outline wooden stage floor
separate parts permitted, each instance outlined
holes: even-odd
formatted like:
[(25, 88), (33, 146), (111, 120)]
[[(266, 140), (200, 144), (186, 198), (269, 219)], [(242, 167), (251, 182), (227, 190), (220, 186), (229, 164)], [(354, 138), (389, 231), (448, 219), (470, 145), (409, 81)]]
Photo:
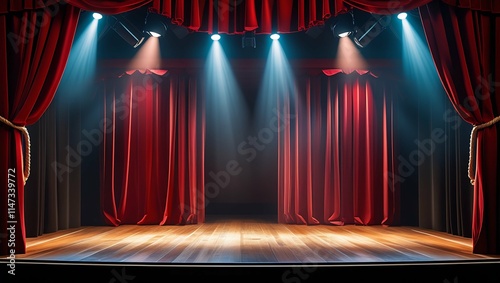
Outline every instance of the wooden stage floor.
[(17, 256), (18, 259), (89, 262), (174, 263), (301, 263), (306, 262), (323, 263), (368, 262), (392, 262), (481, 260), (495, 258), (491, 256), (472, 254), (472, 239), (455, 236), (445, 233), (411, 227), (356, 226), (353, 225), (339, 226), (316, 225), (312, 226), (278, 224), (246, 219), (235, 219), (195, 225), (175, 226), (136, 225), (85, 227), (60, 231), (33, 238), (28, 238), (26, 254)]
[[(227, 219), (194, 225), (176, 226), (138, 225), (124, 225), (117, 227), (101, 226), (83, 227), (65, 230), (27, 239), (27, 254), (16, 255), (17, 264), (35, 265), (40, 263), (59, 264), (77, 264), (127, 266), (139, 265), (162, 266), (238, 266), (293, 266), (307, 270), (315, 270), (324, 266), (372, 266), (437, 265), (442, 264), (443, 270), (446, 265), (464, 264), (451, 271), (450, 276), (473, 264), (500, 264), (500, 256), (472, 254), (472, 239), (455, 236), (445, 233), (413, 227), (394, 227), (349, 225), (343, 226), (315, 225), (287, 225), (252, 219)], [(294, 273), (287, 277), (286, 270), (281, 272), (281, 282), (287, 282), (286, 278), (303, 280), (292, 280), (288, 282), (306, 282)], [(445, 279), (442, 274), (439, 283)]]

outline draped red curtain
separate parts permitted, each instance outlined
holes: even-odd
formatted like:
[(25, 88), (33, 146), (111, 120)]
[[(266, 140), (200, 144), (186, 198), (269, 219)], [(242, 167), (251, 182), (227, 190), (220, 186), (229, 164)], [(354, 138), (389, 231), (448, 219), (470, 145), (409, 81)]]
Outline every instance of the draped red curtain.
[[(56, 3), (52, 5), (46, 5), (41, 0), (31, 4), (27, 1), (4, 1), (0, 7), (0, 35), (3, 39), (0, 45), (0, 116), (11, 122), (15, 126), (23, 127), (35, 123), (42, 115), (52, 101), (62, 75), (72, 43), (78, 20), (79, 10), (71, 6)], [(25, 253), (26, 236), (24, 222), (24, 182), (23, 171), (28, 168), (23, 159), (27, 153), (24, 149), (29, 140), (23, 138), (21, 131), (5, 124), (0, 122), (0, 167), (1, 201), (0, 208), (4, 213), (0, 214), (1, 243), (0, 254)], [(15, 239), (10, 244), (6, 239)]]
[(382, 14), (392, 14), (413, 9), (430, 2), (431, 0), (380, 1), (364, 0), (236, 0), (203, 0), (197, 1), (175, 0), (154, 0), (152, 5), (159, 13), (171, 18), (173, 23), (187, 27), (191, 30), (212, 33), (240, 34), (249, 31), (254, 31), (259, 34), (269, 34), (274, 32), (285, 33), (301, 31), (317, 25), (321, 25), (330, 18), (353, 8), (357, 8), (368, 12)]
[(321, 24), (327, 19), (341, 11), (345, 10), (341, 0), (314, 0), (310, 1), (296, 0), (221, 0), (215, 1), (211, 0), (189, 1), (182, 0), (164, 1), (157, 0), (153, 2), (153, 7), (160, 13), (172, 19), (173, 23), (184, 26), (194, 31), (213, 33), (239, 34), (249, 31), (266, 34), (274, 32), (286, 33), (304, 30), (312, 26)]
[[(473, 125), (480, 125), (488, 122), (500, 115), (500, 102), (496, 93), (500, 93), (500, 23), (499, 4), (495, 1), (447, 1), (454, 5), (449, 5), (439, 2), (435, 2), (421, 8), (420, 11), (425, 34), (438, 72), (447, 94), (459, 115), (466, 121)], [(472, 164), (476, 164), (476, 169), (472, 174), (475, 179), (474, 186), (473, 221), (472, 233), (473, 241), (473, 249), (474, 253), (493, 254), (500, 254), (500, 245), (499, 241), (500, 229), (500, 194), (497, 190), (500, 186), (499, 145), (499, 123), (477, 131), (477, 139), (471, 139), (473, 147), (477, 142), (477, 154), (472, 157)]]
[[(278, 155), (278, 220), (282, 223), (313, 224), (357, 224), (370, 225), (375, 224), (394, 225), (399, 222), (399, 194), (398, 187), (391, 172), (395, 172), (394, 115), (394, 98), (389, 88), (370, 74), (361, 75), (356, 72), (349, 74), (342, 73), (326, 77), (322, 75), (300, 78), (296, 97), (289, 95), (279, 99), (280, 113), (286, 117), (288, 122), (283, 125), (279, 132)], [(324, 74), (336, 73), (330, 70)]]
[(205, 128), (203, 88), (195, 76), (172, 74), (158, 75), (135, 72), (106, 83), (104, 97), (104, 137), (101, 158), (101, 206), (106, 222), (111, 225), (130, 224), (188, 224), (204, 222), (205, 213), (204, 196), (204, 156)]
[[(127, 12), (136, 9), (145, 5), (153, 1), (151, 0), (107, 0), (103, 1), (99, 0), (63, 0), (73, 6), (77, 7), (83, 10), (86, 10), (94, 12), (98, 12), (106, 14), (117, 14)], [(17, 1), (15, 0), (9, 0), (12, 1)]]
[(395, 14), (400, 12), (412, 10), (419, 7), (431, 2), (432, 0), (400, 0), (396, 1), (378, 0), (343, 0), (344, 5), (362, 10), (368, 12), (378, 14)]
[(68, 3), (82, 9), (110, 14), (126, 12), (145, 5), (149, 5), (155, 11), (171, 19), (173, 24), (181, 25), (192, 31), (212, 33), (237, 34), (242, 34), (249, 31), (253, 31), (258, 34), (269, 34), (274, 32), (287, 33), (306, 30), (314, 26), (322, 25), (330, 18), (354, 8), (372, 13), (383, 14), (393, 14), (414, 9), (426, 4), (433, 0), (374, 1), (370, 0), (242, 0), (135, 0), (120, 1), (116, 0), (101, 1), (95, 0), (67, 0)]

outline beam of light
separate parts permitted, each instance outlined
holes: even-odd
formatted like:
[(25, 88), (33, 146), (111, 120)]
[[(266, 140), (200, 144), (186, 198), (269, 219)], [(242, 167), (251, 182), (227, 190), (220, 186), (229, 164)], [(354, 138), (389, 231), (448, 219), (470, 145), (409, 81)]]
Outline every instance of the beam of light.
[(368, 68), (367, 64), (365, 60), (362, 56), (358, 49), (349, 37), (344, 37), (339, 39), (337, 54), (336, 58), (337, 58), (338, 67), (344, 70), (358, 70), (356, 69), (363, 70)]
[(64, 92), (65, 97), (74, 99), (79, 95), (83, 95), (88, 92), (94, 81), (96, 68), (96, 58), (98, 34), (98, 19), (93, 19), (89, 25), (85, 27), (85, 22), (82, 21), (84, 30), (76, 33), (75, 40), (72, 46), (61, 82), (58, 89), (58, 92)]
[(224, 170), (228, 161), (238, 159), (237, 148), (239, 142), (246, 140), (248, 121), (248, 110), (235, 76), (223, 49), (219, 41), (212, 41), (205, 67), (206, 83), (207, 142), (213, 142), (215, 170)]
[[(427, 43), (422, 39), (424, 36), (423, 31), (417, 32), (408, 20), (404, 19), (402, 22), (402, 55), (403, 73), (406, 83), (404, 91), (410, 94), (408, 97), (411, 102), (411, 107), (415, 107), (417, 113), (426, 113), (419, 115), (418, 124), (423, 126), (433, 124), (435, 128), (442, 119), (436, 117), (442, 117), (442, 110), (444, 106), (446, 94), (440, 80)], [(414, 131), (417, 126), (415, 124), (415, 116), (402, 115), (401, 120), (402, 128)], [(408, 136), (413, 135), (408, 132)], [(421, 134), (425, 135), (425, 132)]]
[(435, 92), (442, 89), (433, 60), (427, 45), (422, 39), (417, 31), (413, 28), (408, 20), (402, 20), (403, 31), (402, 36), (403, 64), (405, 75), (413, 81), (423, 94), (424, 93)]
[(97, 20), (99, 20), (103, 18), (103, 16), (99, 13), (93, 13), (93, 18)]
[[(278, 104), (289, 103), (293, 105), (296, 100), (297, 90), (295, 82), (295, 77), (287, 57), (279, 40), (273, 40), (269, 51), (255, 108), (255, 113), (254, 126), (256, 133), (267, 131), (267, 133), (271, 133), (270, 128), (274, 134), (272, 141), (277, 141), (277, 134), (276, 124), (283, 124), (284, 120), (276, 121), (278, 112), (281, 119), (286, 119), (282, 109), (278, 110)], [(273, 150), (265, 152), (271, 154), (276, 154)]]
[(160, 68), (161, 61), (160, 48), (160, 43), (158, 37), (149, 37), (144, 44), (140, 47), (138, 51), (128, 66), (129, 69), (134, 69), (143, 70), (147, 69), (151, 70)]
[(211, 38), (213, 41), (217, 41), (220, 40), (221, 36), (218, 34), (213, 34), (211, 37)]

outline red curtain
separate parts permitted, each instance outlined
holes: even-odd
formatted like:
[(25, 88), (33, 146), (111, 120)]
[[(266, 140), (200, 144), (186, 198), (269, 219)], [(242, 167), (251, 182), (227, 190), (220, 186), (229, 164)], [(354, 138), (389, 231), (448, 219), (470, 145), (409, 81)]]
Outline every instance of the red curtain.
[(378, 0), (343, 0), (344, 5), (362, 10), (368, 12), (378, 14), (395, 14), (400, 12), (412, 10), (419, 7), (431, 2), (432, 0), (400, 0), (396, 1)]
[[(0, 7), (0, 36), (4, 39), (0, 45), (0, 115), (15, 125), (22, 127), (35, 123), (42, 115), (52, 101), (62, 75), (69, 54), (77, 24), (79, 14), (79, 10), (71, 6), (62, 4), (44, 5), (42, 1), (36, 1), (36, 5), (27, 1), (5, 1)], [(25, 164), (23, 157), (28, 154), (24, 149), (30, 140), (24, 139), (20, 131), (0, 122), (0, 170), (1, 198), (0, 210), (4, 212), (0, 214), (0, 229), (2, 236), (0, 254), (25, 253), (24, 200), (24, 182), (23, 171), (29, 168), (29, 163)], [(15, 240), (9, 243), (6, 238)]]
[(304, 30), (310, 27), (321, 24), (327, 19), (345, 9), (341, 0), (314, 0), (310, 1), (296, 0), (223, 0), (215, 1), (211, 0), (189, 1), (181, 0), (165, 1), (153, 0), (153, 6), (158, 12), (171, 18), (174, 24), (186, 26), (191, 30), (212, 33), (240, 34), (250, 30), (257, 33), (268, 34), (275, 32), (286, 33)]
[(274, 32), (287, 33), (306, 30), (311, 27), (324, 24), (329, 18), (354, 8), (372, 13), (383, 14), (393, 14), (414, 9), (430, 2), (431, 0), (376, 1), (368, 0), (235, 0), (199, 0), (195, 1), (189, 0), (127, 0), (123, 1), (113, 0), (104, 1), (92, 0), (67, 0), (68, 3), (82, 9), (110, 14), (126, 12), (145, 5), (149, 5), (157, 12), (170, 18), (174, 24), (185, 26), (192, 31), (212, 33), (237, 34), (242, 34), (248, 31), (253, 31), (258, 34), (269, 34)]
[[(488, 122), (500, 115), (500, 102), (496, 93), (500, 93), (500, 52), (500, 25), (499, 6), (497, 1), (456, 1), (464, 9), (455, 7), (455, 1), (451, 1), (453, 6), (437, 2), (425, 6), (420, 9), (422, 21), (429, 46), (438, 72), (445, 89), (456, 110), (463, 119), (473, 125), (480, 125)], [(474, 183), (473, 228), (472, 226), (473, 248), (474, 253), (493, 254), (500, 254), (499, 236), (500, 232), (500, 194), (497, 190), (500, 186), (499, 145), (499, 125), (496, 124), (477, 131), (477, 139), (471, 139), (472, 149), (477, 143), (477, 154), (472, 157), (472, 165), (476, 164), (476, 169), (471, 175)]]
[(153, 7), (160, 13), (172, 19), (173, 23), (184, 26), (194, 31), (213, 33), (241, 34), (247, 31), (254, 31), (259, 34), (269, 34), (274, 32), (285, 33), (301, 31), (317, 25), (321, 25), (330, 18), (353, 8), (357, 8), (368, 12), (382, 14), (392, 14), (413, 9), (430, 2), (431, 0), (380, 1), (364, 0), (236, 0), (220, 0), (216, 1), (210, 0), (191, 1), (181, 0), (153, 0)]
[[(68, 3), (73, 6), (80, 8), (79, 9), (108, 14), (117, 14), (127, 12), (138, 8), (152, 2), (152, 0), (107, 0), (103, 1), (99, 0), (64, 0)], [(9, 0), (12, 1), (17, 1), (15, 0)]]
[[(361, 75), (356, 72), (349, 74), (342, 73), (327, 77), (322, 75), (303, 78), (298, 81), (298, 89), (296, 97), (291, 95), (281, 98), (279, 102), (280, 112), (286, 119), (279, 132), (278, 155), (278, 219), (280, 223), (315, 224), (357, 224), (370, 225), (375, 224), (394, 225), (399, 222), (398, 187), (390, 172), (395, 172), (394, 117), (393, 95), (389, 89), (370, 74)], [(336, 73), (330, 70), (324, 74)]]
[(196, 77), (177, 74), (167, 74), (163, 76), (134, 72), (114, 81), (106, 83), (104, 99), (104, 135), (101, 165), (101, 206), (106, 222), (111, 225), (130, 224), (188, 224), (204, 222), (205, 213), (204, 196), (204, 154), (205, 132), (204, 103), (202, 93), (203, 88), (199, 83)]

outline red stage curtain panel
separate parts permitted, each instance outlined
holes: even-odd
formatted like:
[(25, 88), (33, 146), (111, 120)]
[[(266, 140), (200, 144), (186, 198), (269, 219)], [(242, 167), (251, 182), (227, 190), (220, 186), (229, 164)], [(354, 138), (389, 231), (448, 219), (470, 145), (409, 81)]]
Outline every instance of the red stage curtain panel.
[(172, 19), (173, 23), (187, 27), (191, 30), (212, 33), (241, 34), (247, 31), (254, 31), (261, 34), (269, 34), (273, 32), (287, 33), (300, 31), (321, 24), (330, 17), (346, 10), (341, 0), (312, 0), (308, 1), (300, 0), (205, 0), (196, 1), (176, 0), (155, 0), (152, 5), (158, 12)]
[(111, 81), (107, 82), (104, 95), (104, 138), (101, 158), (101, 205), (105, 220), (109, 225), (132, 224), (190, 224), (204, 222), (205, 213), (204, 196), (204, 158), (205, 130), (204, 103), (202, 93), (203, 88), (195, 77), (168, 73), (164, 76), (136, 72)]
[(344, 5), (361, 10), (372, 13), (379, 14), (383, 14), (387, 15), (399, 13), (400, 12), (412, 10), (431, 2), (432, 0), (400, 0), (396, 1), (382, 0), (343, 0)]
[(176, 0), (153, 0), (153, 8), (159, 13), (171, 18), (173, 23), (184, 26), (193, 31), (198, 31), (212, 33), (241, 34), (247, 31), (254, 31), (258, 34), (269, 34), (275, 32), (286, 33), (302, 31), (312, 27), (323, 24), (330, 18), (354, 8), (377, 14), (393, 14), (414, 9), (431, 1), (431, 0), (376, 1), (370, 0), (248, 0), (202, 0), (198, 1)]
[[(60, 4), (56, 3), (50, 6), (44, 6), (42, 1), (32, 1), (38, 4), (29, 5), (29, 1), (15, 1), (20, 3), (15, 4), (8, 1), (0, 8), (0, 37), (4, 39), (0, 44), (0, 116), (10, 121), (13, 125), (22, 127), (33, 124), (40, 118), (51, 102), (53, 98), (63, 73), (73, 40), (78, 20), (79, 10), (69, 5)], [(0, 254), (5, 255), (15, 253), (20, 254), (25, 253), (26, 247), (24, 215), (24, 185), (23, 170), (28, 168), (23, 159), (26, 154), (24, 144), (28, 143), (19, 130), (0, 122), (0, 187), (1, 197), (0, 210), (4, 212), (0, 214)], [(9, 243), (6, 238), (15, 240)]]
[[(464, 1), (456, 1), (461, 5), (468, 8), (459, 8), (438, 2), (428, 4), (420, 9), (424, 29), (437, 70), (446, 91), (452, 103), (459, 114), (464, 120), (473, 125), (479, 125), (490, 121), (500, 115), (500, 101), (498, 97), (500, 90), (500, 14), (491, 12), (499, 8), (495, 1), (479, 1), (483, 6), (472, 5), (473, 0), (468, 6)], [(477, 164), (471, 177), (475, 178), (474, 189), (473, 221), (472, 225), (473, 249), (474, 253), (491, 254), (500, 254), (500, 194), (498, 190), (500, 186), (499, 145), (499, 124), (480, 129), (477, 133), (477, 139), (470, 140), (473, 144), (477, 144), (477, 154), (472, 157), (473, 165)], [(489, 7), (486, 2), (490, 3)]]
[(278, 149), (278, 214), (279, 223), (314, 224), (329, 224), (396, 225), (399, 221), (399, 188), (394, 179), (396, 152), (394, 141), (394, 97), (390, 90), (381, 82), (369, 74), (361, 75), (354, 71), (351, 75), (342, 73), (327, 77), (322, 75), (303, 78), (299, 79), (297, 95), (290, 95), (279, 98), (280, 115), (284, 116), (286, 122), (280, 125)]
[(459, 7), (460, 8), (467, 8), (472, 10), (481, 11), (487, 12), (500, 13), (500, 1), (490, 0), (443, 0), (441, 1), (450, 5)]

